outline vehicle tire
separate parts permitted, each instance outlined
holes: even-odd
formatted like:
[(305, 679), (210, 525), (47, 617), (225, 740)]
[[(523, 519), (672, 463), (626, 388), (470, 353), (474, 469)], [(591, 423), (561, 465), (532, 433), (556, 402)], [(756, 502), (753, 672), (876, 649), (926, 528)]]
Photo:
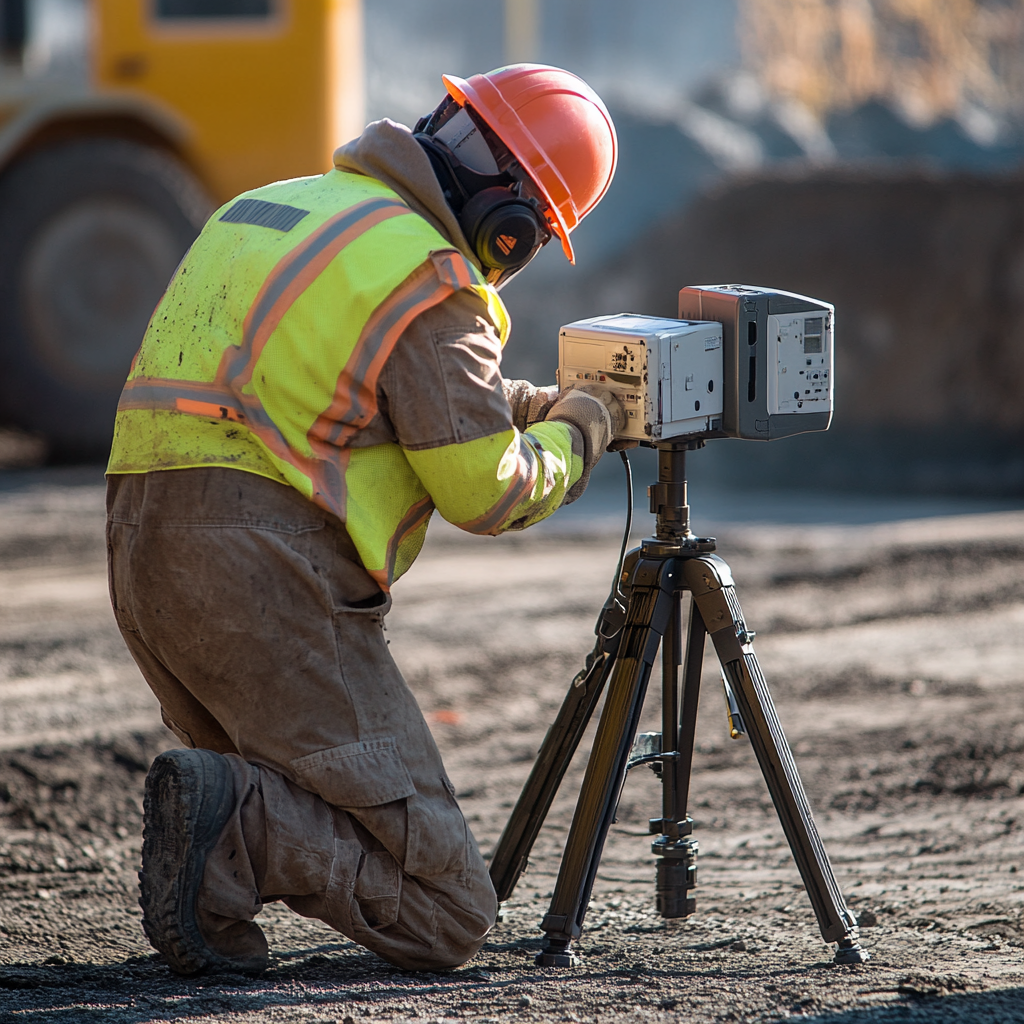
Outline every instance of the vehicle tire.
[(42, 435), (48, 440), (51, 461), (106, 459), (118, 397), (153, 310), (179, 262), (211, 211), (211, 203), (188, 169), (170, 153), (116, 138), (68, 142), (39, 150), (19, 160), (0, 176), (0, 421)]

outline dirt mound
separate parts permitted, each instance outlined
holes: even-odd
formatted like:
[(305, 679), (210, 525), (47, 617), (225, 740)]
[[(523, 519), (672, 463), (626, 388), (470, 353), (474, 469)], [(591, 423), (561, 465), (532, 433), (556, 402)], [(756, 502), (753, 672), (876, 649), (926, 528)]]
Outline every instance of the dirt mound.
[(141, 837), (143, 781), (154, 756), (171, 745), (169, 733), (126, 735), (110, 742), (48, 746), (0, 754), (0, 876), (16, 873), (99, 871), (104, 864), (128, 858)]
[(934, 757), (925, 773), (914, 785), (914, 789), (935, 795), (946, 794), (975, 798), (1009, 797), (1024, 795), (1024, 744), (993, 741), (968, 741), (959, 743), (950, 750)]

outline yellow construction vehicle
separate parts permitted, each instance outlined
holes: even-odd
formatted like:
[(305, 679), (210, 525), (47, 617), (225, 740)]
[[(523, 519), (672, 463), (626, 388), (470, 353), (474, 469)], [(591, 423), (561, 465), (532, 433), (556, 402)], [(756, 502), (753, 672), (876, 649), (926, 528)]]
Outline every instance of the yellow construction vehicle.
[[(180, 259), (212, 210), (238, 193), (273, 180), (323, 172), (331, 166), (331, 150), (362, 130), (362, 37), (360, 0), (0, 0), (0, 422), (45, 436), (56, 458), (102, 456), (109, 442), (117, 398), (152, 311)], [(49, 74), (45, 61), (55, 48), (78, 57)], [(32, 33), (51, 35), (44, 46)]]

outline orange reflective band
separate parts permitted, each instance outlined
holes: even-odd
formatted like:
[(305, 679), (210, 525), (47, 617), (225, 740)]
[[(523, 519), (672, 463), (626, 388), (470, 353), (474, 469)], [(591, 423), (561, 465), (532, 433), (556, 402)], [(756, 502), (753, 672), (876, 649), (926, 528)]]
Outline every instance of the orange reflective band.
[(394, 574), (399, 550), (404, 540), (423, 526), (430, 517), (435, 507), (433, 501), (428, 495), (411, 506), (396, 528), (388, 542), (385, 568), (381, 570), (371, 571), (370, 574), (384, 590), (388, 591), (394, 580)]
[(209, 418), (230, 420), (234, 422), (245, 423), (247, 418), (234, 407), (199, 401), (179, 397), (175, 399), (175, 407), (178, 411)]
[(439, 280), (455, 289), (468, 288), (475, 283), (469, 263), (458, 251), (453, 249), (433, 252), (430, 257), (432, 263), (436, 271)]
[[(343, 519), (346, 496), (344, 479), (350, 456), (349, 449), (334, 449), (322, 451), (318, 456), (307, 457), (291, 448), (262, 405), (258, 396), (232, 392), (229, 386), (207, 382), (185, 381), (163, 378), (140, 377), (131, 379), (126, 383), (118, 406), (119, 412), (134, 409), (164, 409), (213, 420), (225, 420), (243, 425), (264, 444), (271, 453), (291, 465), (311, 481), (312, 501)], [(199, 397), (183, 397), (182, 392), (190, 393)]]

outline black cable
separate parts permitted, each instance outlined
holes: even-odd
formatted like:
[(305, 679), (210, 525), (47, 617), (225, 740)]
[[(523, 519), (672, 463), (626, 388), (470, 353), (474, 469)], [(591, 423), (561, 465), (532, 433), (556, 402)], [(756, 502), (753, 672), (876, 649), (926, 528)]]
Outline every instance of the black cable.
[(624, 448), (619, 453), (625, 472), (627, 492), (627, 505), (625, 525), (613, 586), (612, 594), (621, 597), (625, 602), (625, 596), (621, 586), (622, 571), (632, 525), (633, 507), (632, 475), (630, 462), (627, 452)]
[(632, 498), (632, 476), (630, 462), (624, 450), (619, 452), (625, 469), (627, 489), (627, 506), (625, 527), (614, 579), (595, 630), (598, 638), (594, 651), (588, 658), (586, 669), (574, 681), (578, 684), (592, 667), (593, 663), (592, 659), (600, 655), (603, 659), (609, 651), (605, 646), (620, 630), (623, 624), (628, 603), (628, 599), (622, 588), (622, 572), (632, 524), (633, 503)]

